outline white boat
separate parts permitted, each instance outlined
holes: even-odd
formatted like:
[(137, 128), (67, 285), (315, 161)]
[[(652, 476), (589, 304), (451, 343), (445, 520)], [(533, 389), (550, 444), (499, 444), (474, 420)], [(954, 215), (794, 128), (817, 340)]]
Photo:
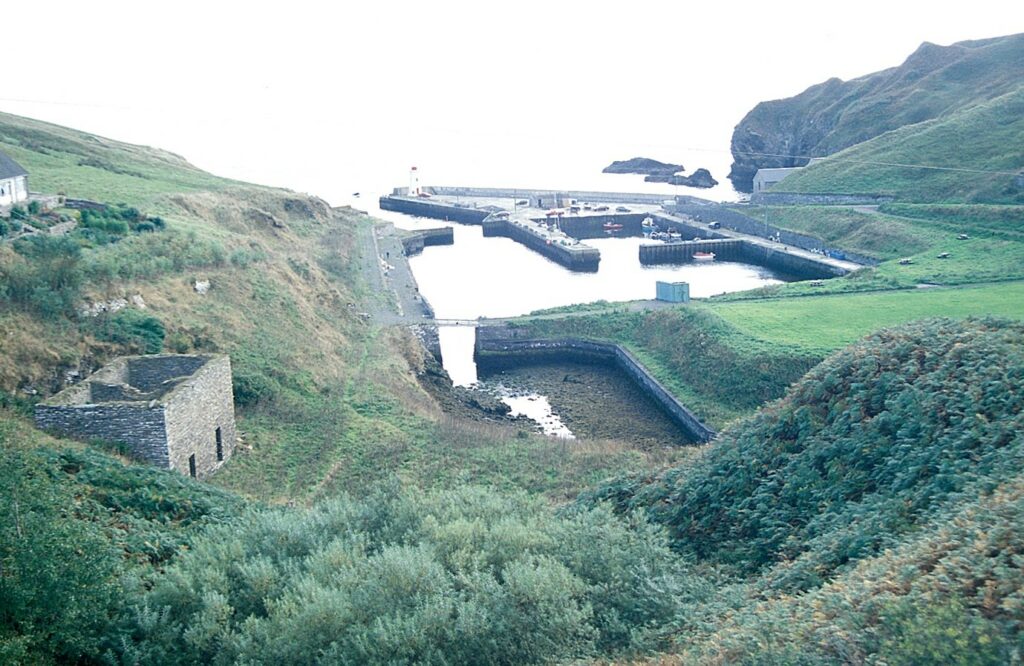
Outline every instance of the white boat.
[(695, 252), (693, 255), (693, 260), (696, 261), (703, 262), (714, 261), (716, 255), (712, 252)]

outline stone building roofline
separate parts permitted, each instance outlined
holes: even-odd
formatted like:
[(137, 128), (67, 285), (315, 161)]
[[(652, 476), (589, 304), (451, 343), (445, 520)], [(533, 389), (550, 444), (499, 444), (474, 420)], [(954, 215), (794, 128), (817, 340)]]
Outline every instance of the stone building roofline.
[(229, 357), (224, 354), (157, 354), (119, 357), (98, 370), (85, 380), (60, 392), (40, 403), (45, 406), (82, 407), (92, 405), (117, 404), (121, 406), (148, 409), (165, 406), (195, 383), (199, 375), (213, 362), (220, 360), (227, 362)]
[(14, 178), (22, 176), (27, 176), (28, 172), (19, 164), (4, 152), (0, 151), (0, 179), (5, 179)]

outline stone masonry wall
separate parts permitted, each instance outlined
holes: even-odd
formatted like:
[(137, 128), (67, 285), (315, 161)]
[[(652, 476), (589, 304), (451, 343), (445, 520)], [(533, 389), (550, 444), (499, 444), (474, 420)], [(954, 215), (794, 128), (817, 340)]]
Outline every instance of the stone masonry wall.
[(190, 378), (179, 385), (165, 397), (168, 448), (171, 468), (189, 474), (189, 457), (195, 454), (197, 478), (204, 478), (223, 463), (216, 458), (216, 429), (220, 427), (223, 456), (225, 461), (231, 456), (237, 440), (237, 434), (234, 417), (230, 359), (226, 356), (213, 356)]
[(151, 391), (160, 388), (165, 381), (175, 378), (190, 375), (197, 371), (206, 361), (205, 357), (183, 355), (179, 356), (171, 355), (157, 355), (159, 356), (129, 358), (128, 363), (128, 372), (127, 383), (144, 392)]
[(164, 407), (160, 405), (150, 408), (147, 403), (124, 403), (120, 404), (67, 406), (39, 404), (35, 408), (35, 424), (41, 429), (60, 434), (68, 435), (83, 439), (99, 439), (111, 442), (123, 442), (130, 445), (134, 456), (159, 467), (169, 468), (169, 461), (167, 452)]

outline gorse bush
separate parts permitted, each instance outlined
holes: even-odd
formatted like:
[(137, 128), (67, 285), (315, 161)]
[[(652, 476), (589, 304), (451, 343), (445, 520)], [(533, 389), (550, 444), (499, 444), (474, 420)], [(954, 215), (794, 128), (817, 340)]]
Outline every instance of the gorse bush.
[(125, 658), (140, 663), (385, 663), (524, 664), (653, 647), (683, 604), (708, 594), (706, 586), (679, 573), (681, 561), (670, 551), (660, 532), (641, 521), (625, 521), (600, 508), (556, 518), (544, 504), (523, 495), (503, 496), (477, 488), (432, 494), (386, 486), (363, 500), (335, 499), (303, 513), (281, 510), (257, 510), (230, 528), (213, 530), (152, 583), (153, 588), (133, 610), (133, 637)]
[(779, 561), (795, 561), (774, 583), (788, 589), (815, 585), (844, 563), (877, 553), (949, 499), (969, 488), (978, 493), (1018, 473), (1024, 461), (1024, 325), (992, 319), (963, 323), (935, 319), (882, 332), (838, 353), (815, 368), (783, 399), (721, 435), (713, 453), (691, 468), (672, 471), (649, 485), (614, 483), (592, 496), (614, 499), (623, 507), (649, 506), (652, 516), (669, 527), (677, 548), (701, 558), (737, 566), (751, 574)]
[(165, 335), (165, 327), (158, 317), (133, 309), (123, 309), (113, 314), (97, 316), (92, 324), (92, 328), (97, 338), (125, 346), (137, 353), (154, 354), (162, 352)]
[(12, 306), (47, 317), (72, 314), (79, 300), (84, 276), (81, 265), (82, 249), (71, 239), (38, 234), (15, 240), (13, 252), (0, 250), (0, 292)]

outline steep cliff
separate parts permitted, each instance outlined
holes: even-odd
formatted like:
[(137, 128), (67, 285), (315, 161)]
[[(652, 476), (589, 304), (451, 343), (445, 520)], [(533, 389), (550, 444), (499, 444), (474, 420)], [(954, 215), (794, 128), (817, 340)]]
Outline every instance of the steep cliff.
[(729, 177), (738, 190), (751, 192), (753, 175), (759, 168), (801, 166), (806, 164), (808, 157), (825, 156), (898, 128), (946, 116), (954, 112), (1003, 95), (1018, 87), (1024, 79), (1024, 33), (1010, 36), (961, 42), (946, 47), (925, 42), (899, 66), (847, 81), (832, 79), (813, 86), (794, 97), (760, 103), (744, 117), (734, 130), (731, 147), (734, 160)]

